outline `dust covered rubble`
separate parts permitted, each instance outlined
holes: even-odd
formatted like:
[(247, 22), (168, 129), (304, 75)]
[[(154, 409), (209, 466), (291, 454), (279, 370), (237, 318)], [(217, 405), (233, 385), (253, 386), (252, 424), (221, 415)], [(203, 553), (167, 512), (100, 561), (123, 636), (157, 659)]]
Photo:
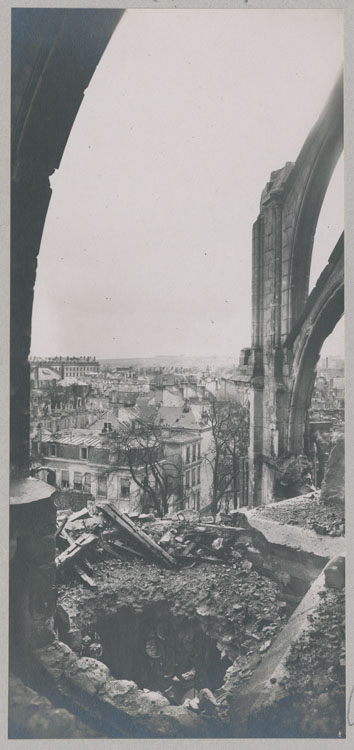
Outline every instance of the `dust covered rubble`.
[[(87, 584), (70, 565), (59, 571), (58, 583), (57, 625), (60, 629), (60, 637), (81, 656), (102, 658), (102, 647), (95, 628), (98, 616), (115, 614), (119, 607), (130, 607), (136, 611), (144, 605), (165, 602), (181, 630), (194, 622), (209, 637), (215, 640), (221, 659), (226, 659), (228, 664), (223, 685), (212, 693), (206, 688), (186, 704), (191, 711), (214, 716), (216, 710), (221, 720), (227, 710), (229, 692), (234, 685), (249, 679), (287, 620), (290, 613), (287, 602), (283, 600), (281, 586), (258, 573), (246, 556), (251, 543), (242, 539), (235, 528), (226, 524), (202, 523), (181, 518), (157, 520), (145, 519), (140, 523), (146, 534), (174, 559), (176, 564), (174, 568), (166, 568), (152, 561), (132, 539), (128, 539), (100, 514), (90, 515), (80, 518), (68, 519), (65, 527), (71, 539), (79, 538), (85, 529), (97, 535), (97, 544), (85, 552), (84, 561), (80, 559), (80, 565), (87, 563), (94, 586)], [(119, 539), (125, 550), (110, 544)], [(58, 518), (58, 529), (63, 519)]]

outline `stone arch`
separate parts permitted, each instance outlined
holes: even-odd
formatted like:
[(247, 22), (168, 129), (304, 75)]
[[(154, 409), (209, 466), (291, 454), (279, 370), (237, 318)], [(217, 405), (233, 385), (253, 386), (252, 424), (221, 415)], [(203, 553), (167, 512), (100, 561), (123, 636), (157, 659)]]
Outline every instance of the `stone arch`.
[(290, 399), (288, 430), (288, 452), (295, 455), (302, 453), (304, 448), (304, 436), (307, 411), (310, 405), (314, 382), (316, 374), (316, 367), (324, 341), (332, 332), (342, 316), (344, 311), (344, 283), (340, 283), (332, 291), (325, 301), (319, 312), (314, 325), (309, 332), (306, 328), (301, 337), (296, 354), (297, 368)]
[(29, 467), (29, 398), (30, 382), (28, 360), (30, 349), (33, 295), (38, 254), (45, 220), (51, 196), (49, 177), (58, 168), (73, 124), (87, 88), (98, 63), (124, 11), (116, 9), (61, 9), (17, 8), (12, 10), (12, 81), (11, 143), (12, 161), (11, 188), (11, 306), (10, 361), (11, 402), (10, 413), (10, 456), (12, 476), (27, 476)]
[[(305, 413), (299, 392), (297, 401), (291, 405), (292, 390), (297, 377), (294, 367), (296, 356), (296, 335), (301, 340), (301, 330), (309, 322), (303, 313), (309, 314), (314, 298), (312, 294), (308, 297), (309, 278), (314, 237), (320, 210), (335, 166), (343, 147), (343, 76), (341, 73), (320, 117), (312, 129), (295, 163), (288, 162), (282, 169), (273, 171), (261, 197), (260, 212), (253, 228), (252, 263), (252, 383), (249, 461), (249, 501), (251, 505), (269, 501), (272, 496), (277, 465), (277, 461), (290, 452), (303, 452), (300, 425)], [(344, 251), (337, 248), (333, 254), (315, 295), (317, 302), (325, 279), (327, 284), (334, 270), (338, 271), (337, 259)], [(330, 310), (324, 302), (322, 324)], [(303, 384), (309, 394), (312, 385), (304, 380)], [(289, 429), (289, 415), (292, 407), (291, 423), (297, 427)], [(314, 330), (311, 339), (315, 349), (316, 334)], [(310, 361), (309, 349), (303, 362)], [(300, 412), (295, 416), (296, 402)], [(306, 366), (303, 376), (310, 373)], [(343, 267), (341, 281), (343, 285)]]
[[(291, 291), (289, 299), (289, 318), (293, 323), (298, 319), (308, 296), (311, 261), (314, 240), (318, 219), (323, 201), (333, 172), (343, 148), (343, 74), (338, 79), (325, 108), (320, 118), (310, 133), (296, 162), (295, 169), (299, 176), (294, 183), (293, 189), (298, 190), (298, 183), (302, 189), (300, 197), (294, 232), (289, 272), (289, 287)], [(305, 178), (301, 176), (302, 172)]]

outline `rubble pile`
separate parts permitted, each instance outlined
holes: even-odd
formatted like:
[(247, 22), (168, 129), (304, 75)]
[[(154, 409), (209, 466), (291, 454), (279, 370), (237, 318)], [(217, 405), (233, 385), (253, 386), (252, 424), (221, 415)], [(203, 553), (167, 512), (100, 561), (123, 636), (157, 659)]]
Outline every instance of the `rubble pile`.
[[(58, 512), (57, 544), (58, 550), (56, 564), (60, 579), (61, 573), (69, 571), (76, 573), (89, 587), (95, 587), (94, 579), (87, 580), (87, 573), (92, 573), (92, 561), (112, 558), (129, 562), (134, 559), (152, 561), (164, 568), (183, 568), (206, 562), (219, 565), (240, 565), (244, 576), (253, 569), (253, 564), (247, 557), (248, 548), (252, 552), (252, 546), (247, 539), (248, 533), (232, 524), (237, 523), (236, 517), (224, 517), (229, 523), (201, 523), (185, 519), (182, 513), (174, 519), (157, 520), (154, 516), (140, 516), (135, 523), (127, 514), (119, 513), (112, 504), (106, 504), (99, 507), (98, 512), (92, 515), (87, 508), (69, 515)], [(81, 574), (86, 570), (85, 577)]]
[[(108, 503), (92, 512), (86, 509), (68, 516), (58, 512), (57, 545), (58, 595), (56, 625), (58, 636), (81, 657), (90, 657), (102, 661), (117, 679), (133, 680), (140, 688), (158, 691), (174, 706), (180, 706), (196, 715), (222, 725), (227, 736), (231, 695), (234, 690), (248, 682), (281, 631), (297, 603), (287, 596), (285, 584), (265, 576), (253, 561), (261, 553), (252, 546), (247, 529), (242, 527), (237, 513), (222, 517), (218, 522), (194, 520), (180, 513), (174, 518), (158, 519), (151, 515), (130, 518)], [(328, 693), (329, 688), (322, 685), (323, 679), (333, 685), (334, 701), (341, 690), (338, 674), (331, 669), (333, 661), (326, 662), (327, 640), (323, 631), (325, 618), (333, 618), (332, 604), (326, 600), (323, 610), (323, 622), (317, 621), (318, 635), (308, 635), (310, 646), (295, 645), (290, 657), (289, 681), (292, 679), (291, 660), (301, 660), (300, 679), (295, 668), (291, 693), (299, 709), (307, 689), (314, 704), (314, 733), (318, 708), (326, 699), (320, 693)], [(279, 508), (282, 523), (289, 523), (289, 517), (312, 520), (307, 510), (312, 501), (318, 505), (318, 498), (297, 498), (297, 510), (293, 501), (284, 501), (290, 510)], [(327, 624), (331, 648), (340, 622), (341, 614), (336, 622)], [(259, 512), (278, 511), (277, 505)], [(328, 595), (342, 597), (342, 592), (332, 591)]]
[(345, 527), (344, 504), (335, 500), (330, 500), (324, 503), (320, 500), (320, 491), (317, 491), (279, 502), (270, 506), (258, 506), (257, 511), (265, 518), (283, 524), (296, 525), (314, 531), (320, 535), (328, 535), (332, 537), (345, 535)]
[(291, 696), (291, 706), (294, 717), (300, 716), (299, 729), (303, 737), (345, 737), (345, 598), (344, 589), (338, 590), (332, 588), (323, 591), (321, 604), (315, 616), (309, 615), (310, 625), (308, 630), (291, 648), (287, 663), (287, 675), (285, 687)]
[[(124, 652), (144, 650), (136, 661), (145, 666), (140, 678), (141, 686), (161, 690), (173, 705), (187, 700), (189, 710), (205, 712), (208, 702), (208, 711), (214, 713), (213, 700), (217, 702), (219, 719), (227, 709), (228, 685), (249, 679), (287, 620), (292, 608), (283, 598), (281, 585), (256, 572), (247, 556), (249, 543), (241, 540), (242, 530), (223, 524), (202, 524), (179, 518), (167, 520), (143, 519), (131, 528), (137, 538), (127, 540), (127, 535), (107, 513), (83, 514), (72, 514), (58, 534), (58, 538), (67, 535), (65, 551), (74, 550), (75, 554), (58, 567), (58, 600), (56, 624), (59, 637), (81, 656), (93, 657), (104, 661), (118, 678), (139, 680)], [(118, 648), (109, 641), (112, 633), (122, 633), (124, 642), (118, 649), (115, 666), (112, 652)], [(143, 530), (145, 547), (138, 541)], [(167, 554), (166, 558), (157, 551), (156, 546)], [(60, 517), (58, 523), (58, 530), (65, 520)], [(150, 550), (146, 537), (154, 544)], [(136, 641), (132, 640), (132, 632), (136, 633)]]

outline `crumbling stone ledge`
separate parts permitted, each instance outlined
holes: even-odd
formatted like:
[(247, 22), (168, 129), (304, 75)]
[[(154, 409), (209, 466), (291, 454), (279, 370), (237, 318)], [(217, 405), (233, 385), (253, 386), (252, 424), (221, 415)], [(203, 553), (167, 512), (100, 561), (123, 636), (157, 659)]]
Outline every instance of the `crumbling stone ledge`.
[(139, 689), (135, 683), (129, 680), (118, 680), (113, 677), (108, 667), (98, 660), (88, 657), (79, 657), (65, 644), (58, 640), (51, 644), (34, 652), (34, 672), (42, 690), (56, 696), (57, 701), (63, 701), (71, 705), (74, 712), (83, 717), (101, 737), (168, 738), (203, 738), (215, 736), (217, 720), (197, 715), (193, 710), (184, 706), (172, 706), (162, 694), (146, 689)]
[(264, 658), (260, 666), (254, 673), (247, 684), (237, 688), (232, 692), (229, 700), (230, 712), (230, 731), (232, 737), (248, 737), (257, 736), (253, 732), (259, 716), (267, 717), (266, 722), (269, 731), (272, 726), (275, 733), (270, 733), (263, 736), (276, 736), (276, 721), (277, 711), (292, 710), (286, 705), (289, 694), (286, 686), (288, 673), (287, 662), (292, 647), (310, 628), (311, 618), (315, 615), (319, 608), (323, 594), (327, 587), (338, 589), (344, 588), (344, 556), (339, 556), (329, 562), (313, 584)]
[[(268, 519), (262, 517), (257, 508), (246, 510), (240, 509), (238, 512), (238, 517), (243, 525), (260, 532), (270, 544), (275, 544), (306, 553), (310, 553), (327, 560), (343, 552), (345, 545), (344, 537), (338, 537), (320, 536), (313, 531), (288, 524), (280, 524), (279, 522)], [(278, 508), (281, 503), (276, 503)], [(268, 504), (267, 508), (272, 507)], [(288, 501), (280, 501), (285, 503)]]
[(251, 544), (247, 549), (247, 557), (259, 572), (283, 584), (284, 591), (299, 597), (304, 596), (310, 584), (315, 580), (329, 560), (344, 553), (345, 547), (345, 537), (338, 537), (320, 536), (313, 531), (292, 525), (282, 524), (277, 521), (266, 519), (256, 509), (238, 510), (236, 520), (239, 525), (248, 531)]

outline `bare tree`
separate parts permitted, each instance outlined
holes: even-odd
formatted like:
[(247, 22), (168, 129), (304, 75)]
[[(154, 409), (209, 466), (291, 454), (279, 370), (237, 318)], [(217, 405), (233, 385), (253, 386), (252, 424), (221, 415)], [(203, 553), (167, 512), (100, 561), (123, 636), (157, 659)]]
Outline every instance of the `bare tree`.
[(233, 497), (234, 507), (237, 507), (237, 500), (240, 466), (240, 459), (247, 455), (249, 442), (249, 411), (247, 406), (232, 401), (222, 402), (214, 400), (210, 405), (207, 419), (211, 428), (212, 436), (211, 446), (205, 457), (212, 469), (211, 510), (214, 520), (220, 507), (222, 500), (231, 495)]
[(161, 518), (169, 511), (169, 499), (174, 495), (179, 498), (183, 490), (182, 470), (180, 456), (165, 456), (161, 426), (157, 422), (156, 411), (147, 419), (140, 419), (130, 425), (126, 425), (119, 433), (110, 433), (106, 437), (106, 442), (110, 447), (110, 471), (119, 466), (125, 466), (129, 468), (130, 475), (135, 483), (141, 490), (141, 506), (145, 510), (153, 508)]

